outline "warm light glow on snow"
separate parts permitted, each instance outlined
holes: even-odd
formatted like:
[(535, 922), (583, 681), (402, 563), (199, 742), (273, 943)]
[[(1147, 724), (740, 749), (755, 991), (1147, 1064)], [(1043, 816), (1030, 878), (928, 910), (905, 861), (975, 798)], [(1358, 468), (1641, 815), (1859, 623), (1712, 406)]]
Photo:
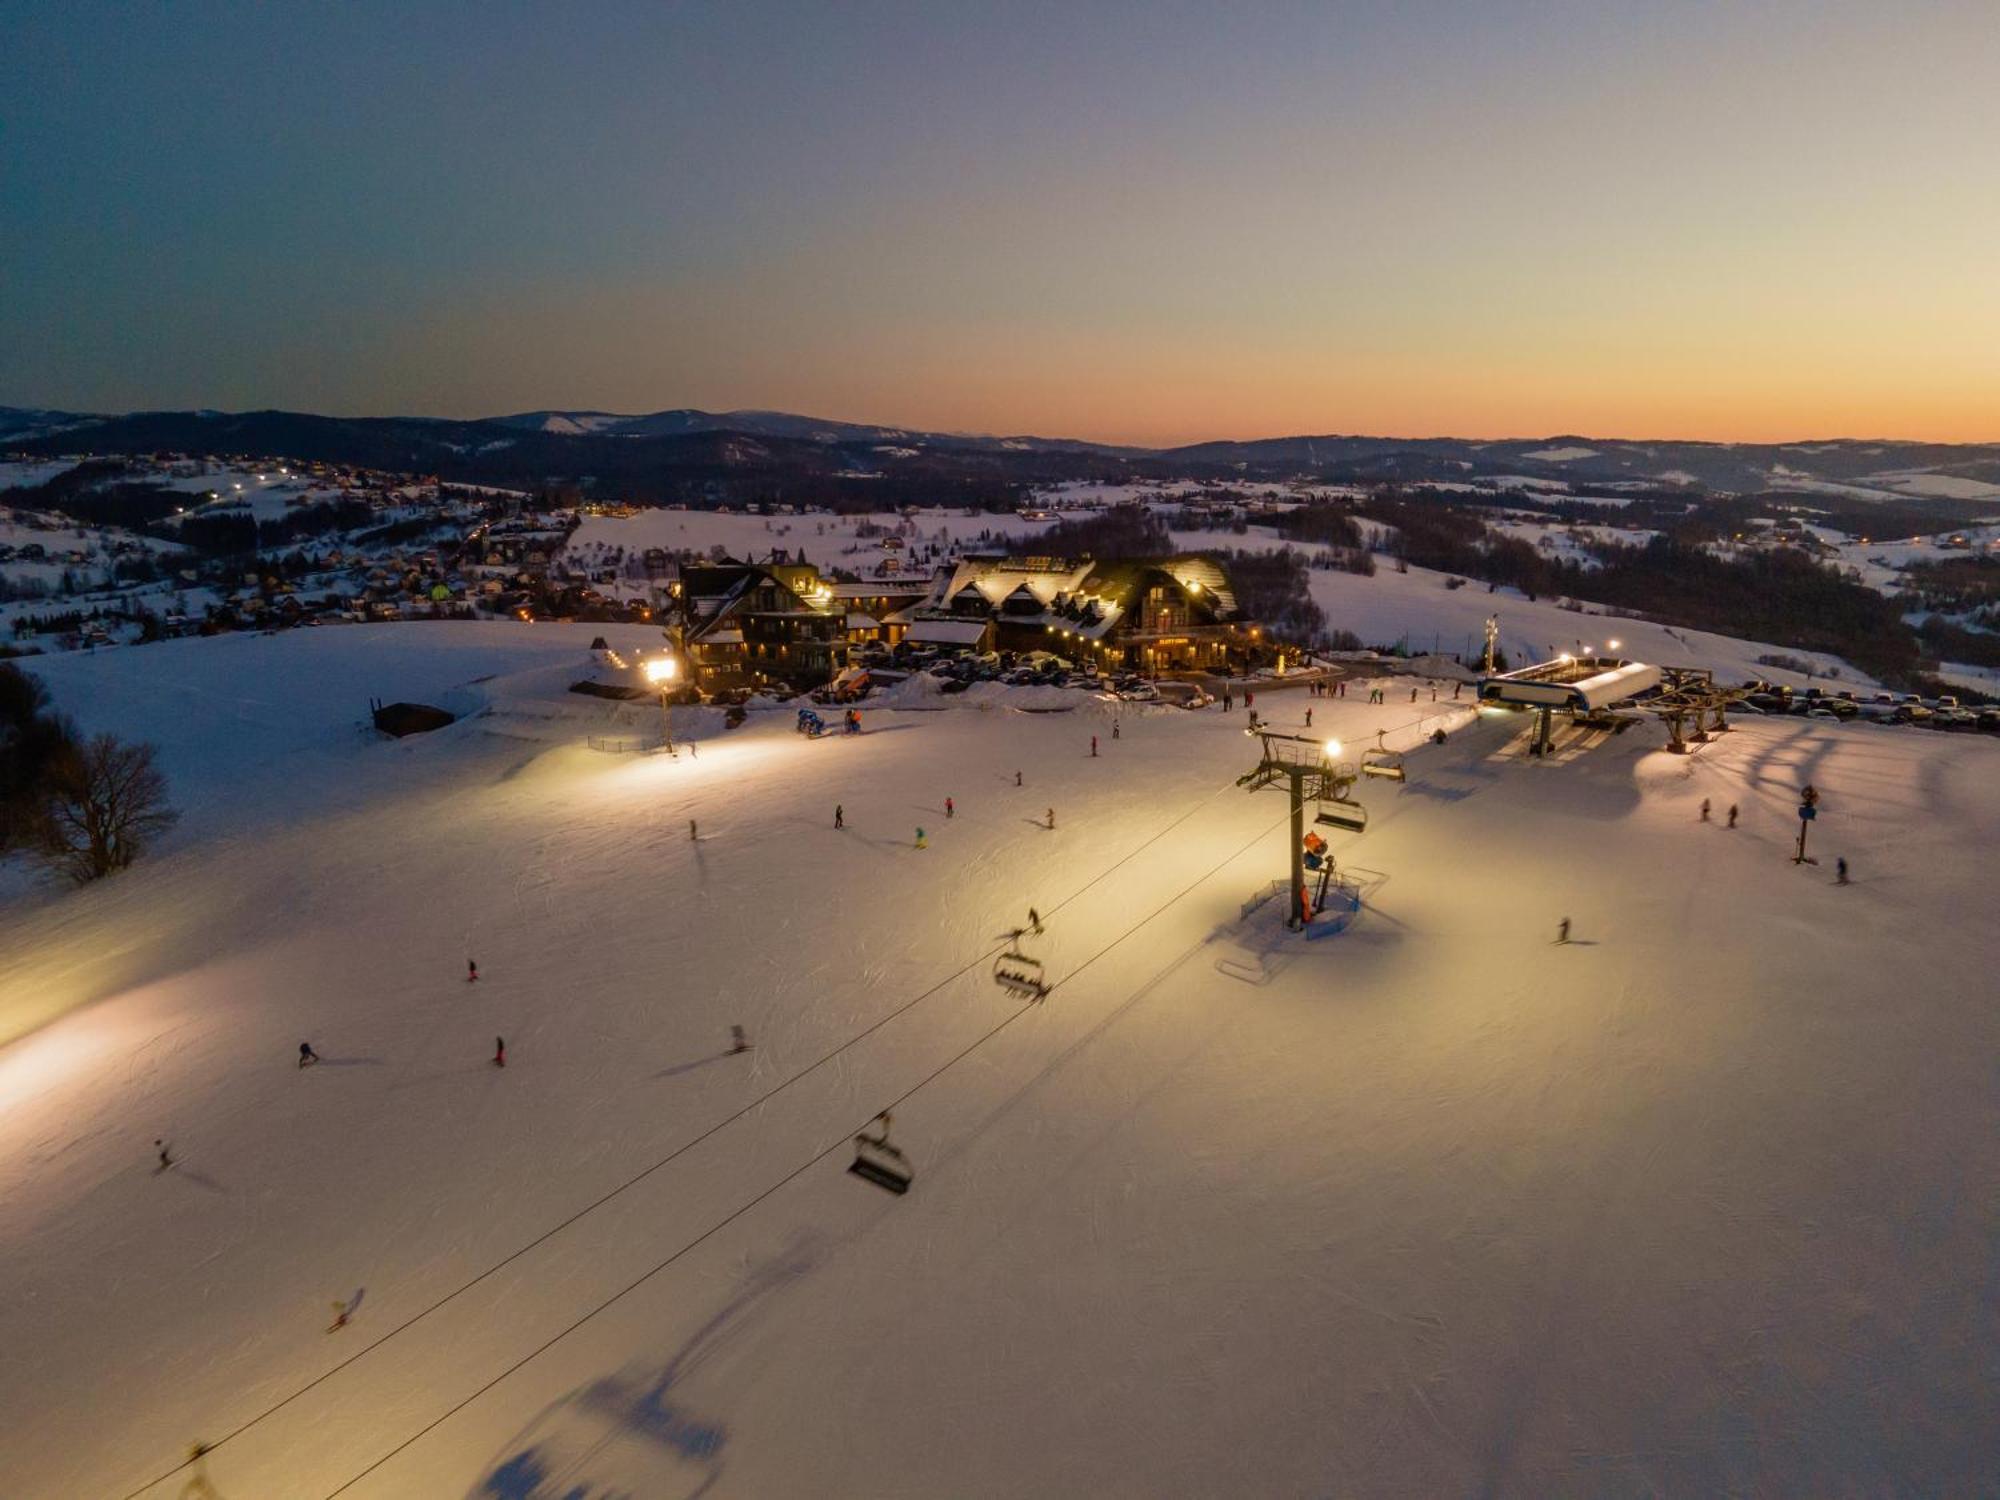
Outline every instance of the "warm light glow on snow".
[(644, 675), (649, 682), (657, 684), (673, 680), (677, 671), (677, 665), (671, 657), (661, 657), (646, 661), (643, 666)]
[[(0, 1114), (12, 1115), (13, 1111), (69, 1081), (111, 1065), (107, 1060), (129, 1055), (138, 1040), (131, 1028), (106, 1018), (111, 1013), (101, 1007), (71, 1015), (62, 1022), (9, 1044), (0, 1054)], [(27, 1124), (27, 1115), (13, 1116), (15, 1123)]]

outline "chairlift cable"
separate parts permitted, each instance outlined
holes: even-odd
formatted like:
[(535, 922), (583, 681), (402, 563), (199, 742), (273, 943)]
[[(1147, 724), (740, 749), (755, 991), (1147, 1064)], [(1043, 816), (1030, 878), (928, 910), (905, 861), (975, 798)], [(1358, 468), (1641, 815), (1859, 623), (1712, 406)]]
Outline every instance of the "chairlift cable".
[[(974, 970), (989, 963), (1007, 947), (1004, 942), (986, 950), (746, 1104), (576, 1210), (562, 1220), (417, 1311), (381, 1335), (243, 1421), (204, 1448), (204, 1455), (211, 1454), (255, 1427), (605, 1205), (858, 1045), (863, 1040)], [(1047, 910), (1053, 914), (1081, 897), (1233, 787), (1226, 783)], [(135, 1500), (188, 1466), (192, 1459), (183, 1459), (126, 1492), (120, 1500)]]
[[(524, 1355), (323, 1497), (334, 1500), (544, 1353), (732, 1223), (853, 1141), (856, 1133), (881, 1115), (879, 1111), (860, 1127), (837, 1138), (787, 1173)], [(1280, 819), (1269, 825), (1109, 941), (1056, 984), (1076, 976), (1251, 849), (1286, 820)], [(887, 1103), (885, 1110), (895, 1110), (1030, 1011), (1023, 1005)]]

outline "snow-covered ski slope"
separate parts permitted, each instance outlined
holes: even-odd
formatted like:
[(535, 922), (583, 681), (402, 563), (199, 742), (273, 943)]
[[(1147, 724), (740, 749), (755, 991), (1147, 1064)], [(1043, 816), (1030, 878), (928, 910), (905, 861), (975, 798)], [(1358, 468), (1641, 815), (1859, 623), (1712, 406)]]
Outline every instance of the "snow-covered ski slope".
[[(1381, 885), (1347, 933), (1290, 948), (1238, 908), (1283, 867), (1283, 797), (1232, 785), (1254, 760), (1238, 713), (1112, 710), (872, 712), (862, 737), (802, 740), (775, 711), (674, 760), (598, 754), (546, 694), (592, 630), (416, 625), (184, 642), (35, 664), (85, 722), (156, 734), (190, 817), (163, 851), (103, 886), (0, 906), (0, 1008), (55, 1018), (0, 1050), (0, 1441), (10, 1497), (179, 1496), (198, 1439), (215, 1494), (258, 1497), (1970, 1495), (1991, 1488), (2000, 1152), (1989, 859), (2000, 827), (2000, 746), (1988, 739), (1798, 720), (1754, 721), (1684, 759), (1647, 727), (1545, 765), (1519, 758), (1512, 719), (1487, 718), (1410, 757), (1409, 784), (1365, 783), (1372, 827), (1334, 850)], [(1386, 707), (1260, 692), (1259, 709), (1357, 744), (1412, 717), (1405, 688)], [(1032, 903), (1046, 918), (1047, 1003), (1021, 1008), (991, 983), (992, 957)], [(496, 710), (401, 744), (355, 731), (368, 692)], [(848, 1175), (846, 1139), (884, 1106), (918, 1176), (904, 1199)], [(1798, 785), (1822, 791), (1811, 866), (1789, 863)], [(155, 1175), (155, 1136), (180, 1159)]]

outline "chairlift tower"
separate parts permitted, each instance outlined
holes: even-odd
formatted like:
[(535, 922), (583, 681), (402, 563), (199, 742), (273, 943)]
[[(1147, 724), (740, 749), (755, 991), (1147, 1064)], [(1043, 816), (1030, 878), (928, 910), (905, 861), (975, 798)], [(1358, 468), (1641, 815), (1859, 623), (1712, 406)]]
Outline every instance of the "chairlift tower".
[(1253, 792), (1284, 781), (1290, 791), (1290, 849), (1287, 887), (1288, 927), (1302, 925), (1301, 894), (1307, 884), (1304, 859), (1305, 810), (1308, 800), (1322, 805), (1314, 821), (1358, 832), (1366, 825), (1366, 810), (1348, 796), (1359, 774), (1352, 763), (1336, 763), (1339, 743), (1258, 727), (1245, 732), (1261, 740), (1260, 765), (1237, 780), (1237, 784)]

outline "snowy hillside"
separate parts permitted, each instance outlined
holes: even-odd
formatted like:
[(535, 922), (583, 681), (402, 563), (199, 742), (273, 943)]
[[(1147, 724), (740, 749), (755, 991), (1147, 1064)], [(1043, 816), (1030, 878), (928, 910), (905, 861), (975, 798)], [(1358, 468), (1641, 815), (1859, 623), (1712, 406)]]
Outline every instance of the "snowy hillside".
[[(1986, 853), (2000, 834), (2000, 747), (1987, 738), (1798, 720), (1754, 721), (1683, 759), (1650, 726), (1533, 764), (1497, 715), (1410, 756), (1408, 785), (1365, 784), (1371, 828), (1334, 846), (1373, 894), (1352, 928), (1322, 942), (1287, 939), (1241, 903), (1284, 869), (1283, 797), (1234, 786), (1255, 761), (1239, 711), (866, 712), (860, 737), (803, 740), (775, 710), (732, 732), (690, 710), (698, 756), (604, 755), (586, 741), (622, 710), (561, 692), (592, 629), (434, 624), (227, 638), (33, 662), (83, 722), (160, 738), (187, 822), (151, 860), (92, 890), (14, 891), (0, 918), (0, 1260), (10, 1495), (180, 1496), (196, 1440), (215, 1494), (294, 1497), (824, 1496), (1937, 1495), (1981, 1493), (2000, 1437), (1991, 1391), (2000, 1129)], [(1359, 746), (1421, 711), (1390, 704), (1260, 692), (1261, 712)], [(845, 1173), (853, 1132), (886, 1107), (917, 1179), (900, 1199)], [(445, 703), (473, 715), (434, 735), (389, 743), (358, 729), (367, 693)], [(988, 972), (1032, 904), (1052, 994), (1024, 1008)], [(1804, 780), (1823, 793), (1814, 852), (1853, 859), (1854, 886), (1788, 860)], [(1352, 579), (1389, 600), (1424, 579)]]

